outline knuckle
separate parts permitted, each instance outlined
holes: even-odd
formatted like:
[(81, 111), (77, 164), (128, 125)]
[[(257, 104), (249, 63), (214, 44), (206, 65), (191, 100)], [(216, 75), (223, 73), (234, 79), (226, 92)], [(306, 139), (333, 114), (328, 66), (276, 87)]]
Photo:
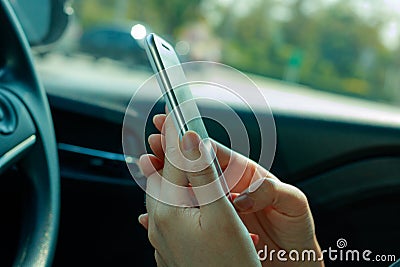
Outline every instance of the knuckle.
[(255, 181), (249, 186), (248, 190), (250, 194), (263, 194), (267, 193), (270, 194), (275, 193), (276, 189), (274, 183), (269, 181), (268, 178), (260, 178)]
[(167, 144), (165, 150), (167, 155), (175, 156), (180, 153), (179, 152), (179, 151), (177, 147), (172, 144)]
[(275, 195), (275, 192), (276, 194), (278, 190), (278, 186), (276, 182), (276, 181), (273, 180), (268, 178), (263, 178), (263, 186), (262, 184), (263, 191), (268, 192), (269, 192), (273, 195)]
[(203, 173), (196, 172), (195, 173), (191, 173), (189, 176), (189, 178), (191, 185), (192, 188), (197, 190), (203, 190), (198, 192), (203, 192), (203, 194), (206, 194), (205, 189), (207, 188), (202, 188), (202, 187), (207, 185), (212, 187), (207, 189), (213, 190), (210, 188), (216, 189), (217, 183), (213, 183), (217, 180), (216, 175), (214, 177), (214, 174), (209, 174), (202, 172)]
[(207, 165), (203, 163), (199, 157), (195, 158), (188, 157), (187, 155), (183, 155), (185, 156), (185, 163), (190, 170), (193, 170), (201, 168), (203, 169), (203, 168)]
[(215, 171), (211, 166), (197, 165), (195, 171), (191, 173), (191, 176), (194, 177), (204, 177), (202, 176), (210, 177), (214, 177), (216, 176), (216, 172)]
[(153, 215), (153, 219), (154, 225), (157, 231), (161, 233), (169, 230), (173, 225), (172, 218), (176, 218), (176, 214), (172, 211), (175, 210), (168, 207), (164, 206), (162, 208), (158, 208), (154, 214)]
[(308, 207), (308, 199), (305, 193), (298, 188), (296, 186), (295, 188), (297, 192), (297, 197), (299, 201), (299, 203), (303, 205), (304, 207)]
[(168, 233), (171, 223), (171, 219), (169, 219), (173, 216), (167, 214), (167, 212), (162, 209), (156, 209), (156, 212), (153, 213), (152, 216), (151, 224), (148, 230), (148, 238), (150, 242), (154, 248), (158, 248), (162, 239), (163, 239), (164, 235), (164, 233)]
[(157, 211), (157, 212), (153, 214), (153, 218), (155, 227), (157, 230), (161, 230), (165, 227), (168, 222), (168, 220), (167, 216), (165, 216), (164, 212)]

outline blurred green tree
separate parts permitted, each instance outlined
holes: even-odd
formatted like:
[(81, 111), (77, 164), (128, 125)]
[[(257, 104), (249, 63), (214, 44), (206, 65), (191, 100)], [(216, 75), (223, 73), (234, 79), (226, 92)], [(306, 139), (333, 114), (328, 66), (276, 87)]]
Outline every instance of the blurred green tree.
[(183, 1), (179, 0), (160, 1), (156, 0), (75, 0), (76, 13), (84, 29), (99, 23), (113, 23), (117, 21), (143, 21), (154, 30), (173, 42), (178, 41), (180, 32), (194, 23), (200, 21), (208, 24), (208, 28), (219, 38), (221, 45), (221, 61), (243, 71), (299, 83), (317, 89), (385, 101), (393, 101), (392, 95), (395, 87), (394, 76), (395, 70), (400, 69), (400, 64), (396, 52), (388, 49), (380, 37), (385, 15), (379, 8), (373, 15), (365, 16), (355, 11), (354, 1), (338, 0), (328, 5), (322, 0), (304, 0), (282, 1), (267, 0), (250, 2), (247, 9), (240, 10), (240, 4), (248, 4), (244, 0), (236, 2), (204, 0)]

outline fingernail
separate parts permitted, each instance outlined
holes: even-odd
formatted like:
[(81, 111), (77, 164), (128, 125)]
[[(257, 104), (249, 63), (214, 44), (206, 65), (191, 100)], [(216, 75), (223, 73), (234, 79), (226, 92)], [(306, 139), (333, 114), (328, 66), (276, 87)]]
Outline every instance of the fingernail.
[(145, 161), (144, 163), (146, 155), (144, 154), (140, 156), (137, 162), (140, 170), (142, 173), (143, 175), (143, 171), (142, 168), (145, 163)]
[(156, 114), (153, 118), (153, 122), (156, 123), (157, 123), (157, 121), (161, 119), (164, 115), (165, 114)]
[(148, 137), (148, 143), (151, 143), (151, 139), (155, 138), (156, 136), (156, 134), (150, 134)]
[(257, 245), (259, 242), (259, 235), (251, 233), (250, 232), (250, 236), (252, 240), (254, 245)]
[(141, 214), (140, 216), (139, 214), (138, 220), (141, 225), (144, 225), (144, 220), (143, 222), (145, 215), (146, 214)]
[(183, 149), (186, 151), (190, 151), (196, 148), (198, 148), (200, 141), (200, 137), (194, 132), (186, 132), (182, 139), (183, 143)]
[(250, 209), (254, 206), (255, 202), (253, 198), (249, 197), (247, 194), (244, 194), (240, 195), (236, 198), (235, 199), (233, 203), (234, 203), (236, 207), (238, 207), (240, 211), (246, 211)]

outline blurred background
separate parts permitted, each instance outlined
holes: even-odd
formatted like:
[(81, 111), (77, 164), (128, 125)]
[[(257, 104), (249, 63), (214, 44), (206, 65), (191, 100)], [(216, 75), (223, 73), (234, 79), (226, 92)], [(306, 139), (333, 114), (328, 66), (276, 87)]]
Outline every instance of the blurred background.
[(42, 47), (34, 48), (36, 57), (41, 65), (50, 63), (54, 54), (67, 60), (91, 61), (97, 64), (116, 64), (132, 73), (136, 71), (151, 72), (143, 47), (143, 39), (148, 32), (156, 32), (174, 45), (182, 61), (207, 60), (225, 63), (244, 72), (287, 83), (296, 84), (319, 90), (396, 105), (400, 104), (400, 0), (252, 0), (194, 0), (190, 1), (174, 0), (165, 1), (149, 0), (74, 0), (69, 8), (72, 14), (72, 20), (62, 39), (50, 47)]

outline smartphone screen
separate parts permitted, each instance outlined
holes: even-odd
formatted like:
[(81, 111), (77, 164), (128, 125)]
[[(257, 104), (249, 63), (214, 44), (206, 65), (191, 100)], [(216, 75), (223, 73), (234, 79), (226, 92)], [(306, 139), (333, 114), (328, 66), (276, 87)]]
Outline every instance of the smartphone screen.
[[(173, 117), (175, 125), (181, 138), (189, 130), (196, 132), (202, 140), (208, 140), (209, 137), (207, 131), (195, 100), (191, 92), (190, 86), (187, 81), (180, 61), (173, 47), (166, 41), (154, 33), (150, 33), (146, 38), (146, 51), (152, 67), (167, 104), (167, 107)], [(227, 184), (223, 176), (223, 173), (215, 155), (215, 151), (211, 148), (212, 158), (214, 159), (213, 164), (220, 179), (224, 190), (229, 198), (231, 198)]]

